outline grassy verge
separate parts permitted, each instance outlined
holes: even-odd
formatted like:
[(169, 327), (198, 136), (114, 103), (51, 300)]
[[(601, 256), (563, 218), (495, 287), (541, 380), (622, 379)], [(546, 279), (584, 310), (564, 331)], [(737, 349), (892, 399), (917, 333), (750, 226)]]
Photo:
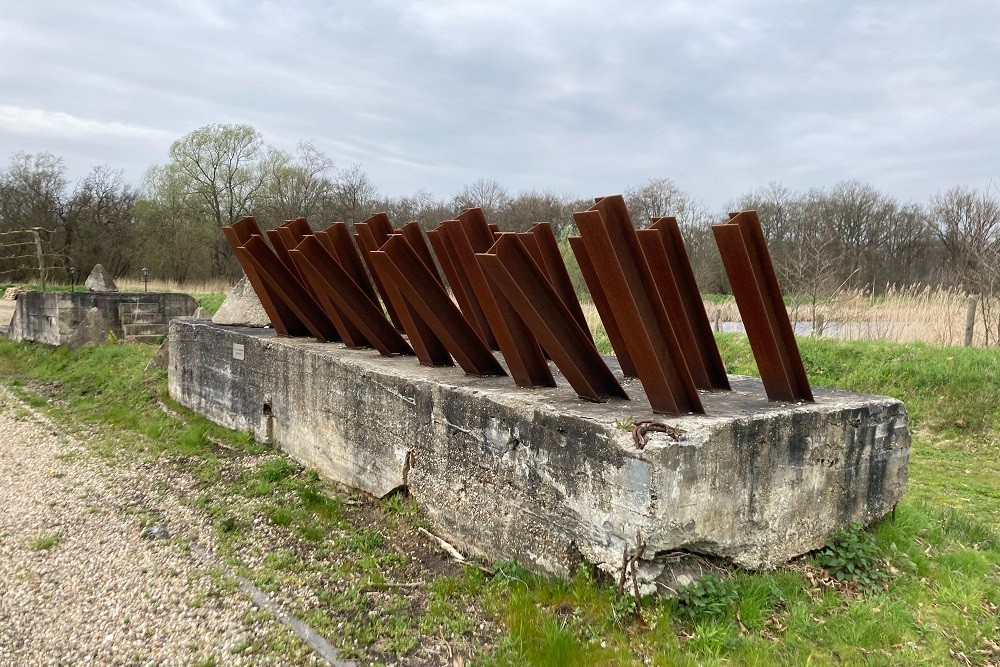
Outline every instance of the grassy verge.
[[(214, 425), (172, 404), (165, 395), (165, 376), (142, 373), (154, 346), (106, 346), (74, 351), (0, 341), (0, 380), (36, 408), (88, 435), (96, 451), (114, 465), (142, 458), (187, 476), (197, 491), (188, 499), (213, 519), (219, 549), (230, 565), (272, 593), (336, 644), (344, 655), (369, 663), (441, 664), (449, 653), (472, 656), (479, 665), (792, 664), (997, 664), (1000, 660), (1000, 493), (1000, 445), (997, 428), (1000, 358), (987, 350), (939, 349), (920, 346), (802, 340), (803, 357), (814, 384), (898, 396), (908, 403), (915, 429), (910, 489), (893, 520), (838, 535), (823, 552), (770, 573), (733, 572), (727, 579), (710, 579), (673, 600), (645, 600), (640, 608), (584, 568), (568, 581), (539, 577), (506, 562), (483, 570), (444, 559), (415, 530), (425, 524), (412, 500), (400, 495), (380, 502), (326, 485), (280, 453)], [(730, 372), (753, 374), (754, 368), (745, 337), (725, 335), (718, 338)], [(295, 660), (308, 650), (283, 635), (244, 649)], [(180, 418), (162, 411), (159, 401), (171, 407)]]

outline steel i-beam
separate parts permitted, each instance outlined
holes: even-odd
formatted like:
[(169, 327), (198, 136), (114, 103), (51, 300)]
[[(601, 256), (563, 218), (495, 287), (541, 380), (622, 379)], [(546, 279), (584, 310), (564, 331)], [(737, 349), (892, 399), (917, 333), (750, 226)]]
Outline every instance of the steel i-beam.
[(711, 226), (713, 231), (767, 395), (770, 400), (792, 402), (813, 400), (812, 394), (766, 243), (756, 211), (745, 211), (731, 215), (729, 222)]
[(689, 412), (702, 413), (703, 409), (699, 395), (660, 299), (647, 264), (643, 257), (636, 232), (630, 221), (623, 197), (617, 195), (602, 198), (588, 211), (573, 214), (599, 279), (604, 288), (615, 317), (654, 412), (677, 415)]
[(243, 270), (251, 286), (261, 303), (277, 335), (283, 337), (309, 335), (309, 330), (252, 266), (237, 250), (253, 235), (262, 236), (262, 233), (254, 218), (247, 216), (230, 226), (223, 227), (223, 232)]
[(412, 349), (387, 319), (380, 308), (358, 285), (347, 269), (331, 254), (326, 250), (316, 236), (305, 236), (297, 247), (288, 253), (299, 266), (302, 272), (313, 285), (315, 291), (323, 295), (335, 305), (339, 314), (343, 314), (364, 337), (365, 341), (384, 355), (413, 354)]
[(660, 240), (666, 252), (669, 267), (682, 299), (682, 306), (694, 334), (701, 359), (709, 378), (710, 388), (728, 390), (730, 386), (723, 362), (720, 354), (685, 246), (678, 222), (675, 217), (661, 217), (654, 220), (649, 229), (657, 230), (660, 234)]
[(579, 324), (545, 274), (532, 257), (518, 234), (502, 234), (488, 253), (481, 253), (476, 256), (495, 289), (502, 294), (518, 316), (519, 321), (537, 338), (580, 397), (599, 402), (611, 397), (629, 398), (605, 363), (585, 330)]
[(467, 374), (478, 376), (504, 376), (506, 372), (442, 287), (433, 276), (416, 253), (401, 235), (392, 235), (374, 256), (384, 255), (389, 261), (381, 261), (385, 271), (384, 277), (391, 279), (407, 302), (424, 320)]

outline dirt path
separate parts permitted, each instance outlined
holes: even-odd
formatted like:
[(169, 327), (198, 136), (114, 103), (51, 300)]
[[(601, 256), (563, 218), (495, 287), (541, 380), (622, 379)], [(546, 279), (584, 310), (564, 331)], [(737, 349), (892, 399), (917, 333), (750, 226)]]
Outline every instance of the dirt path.
[(92, 455), (80, 442), (59, 432), (43, 417), (0, 388), (0, 665), (96, 664), (100, 665), (139, 664), (283, 664), (281, 656), (268, 656), (260, 638), (289, 633), (274, 617), (252, 612), (256, 607), (225, 576), (190, 550), (211, 552), (211, 531), (202, 518), (178, 502), (175, 494), (161, 492), (163, 479), (154, 481), (148, 470), (111, 468)]

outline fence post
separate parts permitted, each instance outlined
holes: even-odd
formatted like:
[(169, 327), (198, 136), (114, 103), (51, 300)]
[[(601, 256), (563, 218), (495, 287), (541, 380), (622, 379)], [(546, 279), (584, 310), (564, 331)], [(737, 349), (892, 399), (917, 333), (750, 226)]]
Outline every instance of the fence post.
[(975, 295), (971, 295), (968, 299), (966, 320), (964, 345), (967, 347), (972, 347), (975, 320), (976, 314), (976, 309), (978, 301), (978, 297)]
[(31, 232), (34, 238), (34, 240), (39, 269), (41, 292), (45, 292), (46, 290), (47, 278), (41, 239), (38, 228), (33, 228)]

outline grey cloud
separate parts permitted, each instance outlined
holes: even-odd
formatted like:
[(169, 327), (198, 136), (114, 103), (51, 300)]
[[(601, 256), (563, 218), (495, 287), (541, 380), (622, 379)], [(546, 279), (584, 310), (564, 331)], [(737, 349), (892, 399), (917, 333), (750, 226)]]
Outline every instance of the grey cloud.
[[(76, 134), (0, 121), (0, 160), (14, 150), (46, 150), (63, 155), (77, 174), (98, 163), (121, 164), (137, 179), (146, 165), (164, 161), (170, 140), (209, 122), (250, 122), (281, 148), (292, 149), (300, 138), (313, 140), (341, 165), (361, 162), (384, 191), (398, 195), (422, 188), (444, 196), (482, 175), (492, 177), (512, 188), (549, 188), (585, 196), (611, 192), (652, 177), (669, 176), (715, 208), (747, 188), (778, 180), (796, 188), (831, 184), (843, 178), (864, 178), (902, 197), (921, 198), (958, 181), (981, 187), (997, 174), (1000, 89), (992, 69), (1000, 49), (995, 31), (1000, 9), (986, 2), (940, 5), (897, 1), (877, 3), (718, 2), (627, 3), (447, 2), (251, 3), (184, 0), (125, 3), (18, 3), (0, 21), (0, 85), (9, 114), (64, 119)], [(85, 128), (145, 128), (139, 138)]]

